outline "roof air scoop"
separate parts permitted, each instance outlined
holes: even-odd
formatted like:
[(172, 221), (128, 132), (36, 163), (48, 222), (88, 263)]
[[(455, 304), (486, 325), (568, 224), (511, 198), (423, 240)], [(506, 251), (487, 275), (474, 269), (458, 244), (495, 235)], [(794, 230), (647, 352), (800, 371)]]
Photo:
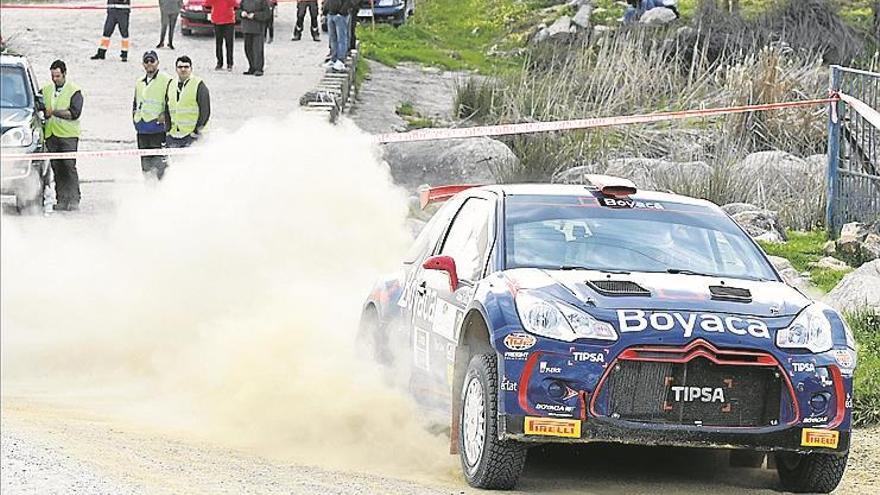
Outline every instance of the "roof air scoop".
[(720, 286), (709, 286), (709, 289), (712, 299), (719, 300), (748, 303), (752, 302), (752, 297), (751, 293), (748, 289), (733, 287), (718, 285)]
[(587, 281), (586, 284), (595, 291), (604, 296), (617, 297), (631, 297), (636, 296), (647, 297), (651, 297), (651, 292), (634, 282), (626, 280), (595, 280), (593, 281)]
[(637, 189), (634, 183), (628, 179), (606, 175), (588, 174), (585, 177), (587, 181), (604, 195), (617, 198), (630, 196), (636, 194)]

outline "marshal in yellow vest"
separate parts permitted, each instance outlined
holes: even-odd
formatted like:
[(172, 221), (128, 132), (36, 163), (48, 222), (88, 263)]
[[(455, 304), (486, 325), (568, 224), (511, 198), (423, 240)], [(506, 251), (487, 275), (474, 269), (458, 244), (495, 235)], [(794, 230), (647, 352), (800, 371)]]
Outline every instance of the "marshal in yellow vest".
[[(54, 84), (49, 84), (45, 86), (41, 90), (46, 106), (54, 110), (68, 110), (70, 106), (72, 96), (80, 89), (74, 82), (67, 81), (56, 98), (55, 89)], [(46, 122), (44, 132), (46, 138), (53, 136), (64, 138), (80, 137), (80, 126), (79, 119), (73, 120), (63, 119), (56, 117), (50, 117)]]
[(198, 87), (201, 82), (200, 78), (193, 76), (192, 75), (181, 91), (178, 86), (179, 80), (172, 81), (168, 91), (168, 110), (171, 118), (168, 134), (176, 138), (181, 138), (193, 133), (195, 130), (199, 115), (199, 110), (197, 100), (197, 93)]
[(165, 107), (165, 102), (169, 84), (171, 77), (165, 73), (159, 72), (147, 85), (143, 79), (138, 80), (136, 87), (135, 100), (136, 105), (133, 120), (135, 123), (142, 122), (150, 122), (155, 120), (164, 113)]

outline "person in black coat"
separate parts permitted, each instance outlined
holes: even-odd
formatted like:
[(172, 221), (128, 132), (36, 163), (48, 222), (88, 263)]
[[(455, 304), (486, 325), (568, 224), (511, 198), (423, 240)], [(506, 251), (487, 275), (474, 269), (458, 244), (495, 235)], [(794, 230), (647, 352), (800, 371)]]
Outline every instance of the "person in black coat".
[(249, 75), (262, 76), (264, 67), (264, 50), (266, 25), (272, 15), (267, 0), (242, 0), (240, 6), (242, 19), (241, 28), (244, 38), (245, 53), (249, 64), (249, 69), (243, 73)]

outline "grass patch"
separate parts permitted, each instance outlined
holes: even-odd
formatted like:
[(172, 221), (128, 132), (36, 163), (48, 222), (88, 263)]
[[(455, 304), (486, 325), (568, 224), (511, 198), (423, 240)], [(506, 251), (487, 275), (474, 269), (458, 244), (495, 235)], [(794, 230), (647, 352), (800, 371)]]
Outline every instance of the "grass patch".
[(355, 75), (354, 80), (355, 94), (359, 93), (361, 87), (364, 81), (368, 78), (370, 73), (370, 69), (369, 65), (366, 60), (363, 56), (359, 56), (356, 63), (355, 68)]
[(471, 69), (486, 73), (499, 69), (518, 67), (522, 61), (515, 57), (506, 57), (490, 54), (492, 47), (501, 52), (523, 45), (525, 32), (535, 23), (533, 13), (555, 2), (548, 0), (423, 0), (417, 3), (415, 14), (403, 25), (397, 28), (385, 23), (361, 23), (358, 28), (358, 38), (362, 41), (364, 56), (392, 67), (405, 60), (452, 70)]
[(858, 311), (844, 315), (853, 333), (858, 346), (858, 364), (854, 378), (853, 422), (855, 426), (861, 426), (880, 423), (880, 315), (874, 314), (867, 311)]
[(412, 102), (404, 101), (397, 106), (395, 113), (399, 116), (406, 122), (408, 130), (436, 127), (437, 123), (429, 117), (422, 115), (414, 106)]
[(826, 293), (835, 287), (848, 271), (839, 271), (810, 267), (810, 263), (815, 262), (824, 257), (823, 248), (828, 239), (827, 234), (823, 231), (800, 232), (794, 231), (787, 231), (789, 241), (781, 244), (758, 242), (767, 254), (784, 258), (791, 262), (793, 267), (800, 272), (809, 271), (813, 283), (821, 290)]
[(396, 111), (397, 115), (402, 116), (400, 117), (412, 116), (416, 114), (415, 110), (412, 103), (407, 101), (402, 103), (397, 107)]

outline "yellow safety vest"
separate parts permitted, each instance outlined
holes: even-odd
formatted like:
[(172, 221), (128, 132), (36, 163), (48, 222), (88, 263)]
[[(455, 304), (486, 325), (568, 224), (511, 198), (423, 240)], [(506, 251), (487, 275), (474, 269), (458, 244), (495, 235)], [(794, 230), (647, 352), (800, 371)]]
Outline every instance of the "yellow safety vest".
[(191, 134), (195, 131), (199, 115), (199, 110), (197, 100), (197, 93), (198, 87), (201, 82), (200, 78), (192, 76), (184, 86), (182, 90), (179, 87), (179, 80), (176, 79), (171, 82), (168, 93), (168, 109), (171, 120), (168, 133), (173, 137), (177, 138), (181, 138)]
[[(53, 110), (68, 110), (70, 106), (72, 96), (81, 89), (74, 83), (67, 80), (56, 98), (55, 93), (55, 83), (46, 85), (41, 90), (46, 106)], [(56, 117), (49, 117), (45, 125), (44, 134), (46, 138), (53, 136), (63, 138), (80, 137), (80, 126), (79, 119), (73, 120), (63, 119)]]
[(156, 120), (164, 111), (168, 85), (171, 79), (170, 75), (160, 72), (147, 85), (143, 78), (137, 81), (135, 99), (136, 106), (133, 118), (133, 122), (150, 122)]

